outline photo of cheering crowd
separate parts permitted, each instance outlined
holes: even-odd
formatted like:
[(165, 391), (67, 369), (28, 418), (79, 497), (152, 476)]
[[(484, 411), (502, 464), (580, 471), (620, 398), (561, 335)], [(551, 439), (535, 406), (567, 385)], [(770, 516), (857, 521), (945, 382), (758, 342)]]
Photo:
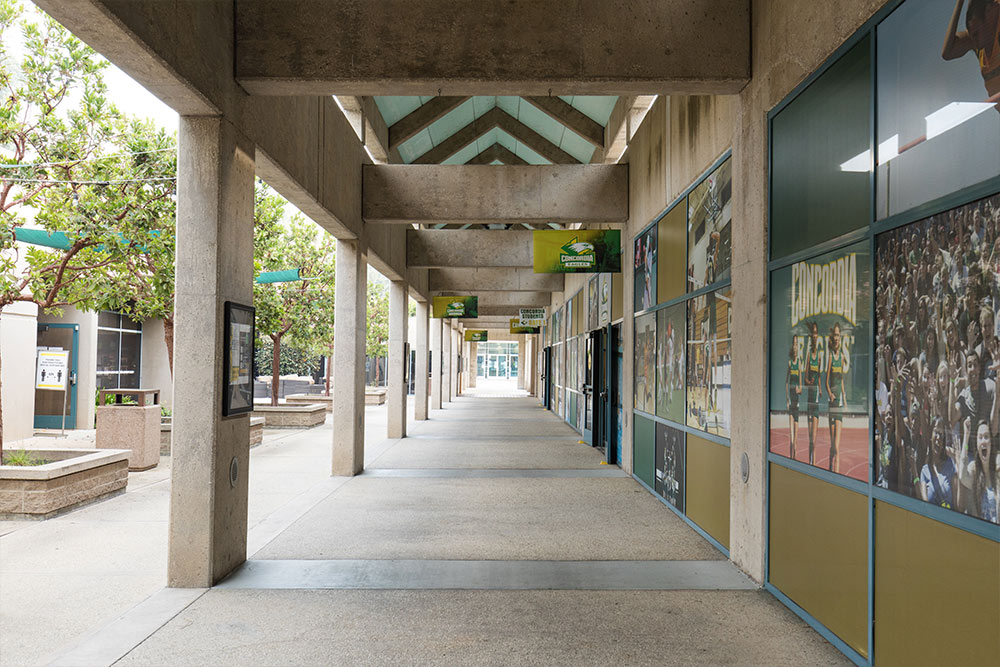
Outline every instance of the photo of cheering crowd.
[(997, 524), (1000, 513), (1000, 407), (995, 386), (1000, 365), (1000, 344), (997, 311), (1000, 306), (1000, 194), (963, 206), (883, 234), (877, 238), (876, 339), (876, 423), (877, 485), (931, 503)]
[(695, 297), (688, 302), (688, 320), (686, 364), (687, 374), (686, 422), (688, 426), (724, 437), (730, 437), (731, 408), (731, 358), (730, 349), (732, 325), (731, 312), (732, 288), (725, 288)]

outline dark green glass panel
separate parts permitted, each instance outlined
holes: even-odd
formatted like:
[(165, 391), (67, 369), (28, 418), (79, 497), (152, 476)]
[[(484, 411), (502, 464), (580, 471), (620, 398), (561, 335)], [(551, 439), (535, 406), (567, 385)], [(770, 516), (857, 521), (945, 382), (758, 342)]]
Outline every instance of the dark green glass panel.
[(871, 137), (870, 38), (865, 38), (849, 51), (772, 119), (772, 209), (771, 258), (779, 258), (866, 226), (871, 214), (870, 170), (872, 162), (870, 152)]
[(654, 488), (655, 482), (655, 422), (639, 415), (634, 415), (634, 421), (633, 464), (634, 474), (647, 484), (650, 488)]

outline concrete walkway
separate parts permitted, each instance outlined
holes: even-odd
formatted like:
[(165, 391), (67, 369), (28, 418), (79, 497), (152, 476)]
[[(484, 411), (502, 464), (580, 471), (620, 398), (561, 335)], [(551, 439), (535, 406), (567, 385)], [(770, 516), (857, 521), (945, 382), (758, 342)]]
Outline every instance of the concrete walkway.
[(128, 494), (46, 522), (1, 526), (0, 621), (0, 664), (246, 665), (321, 664), (370, 665), (849, 664), (835, 649), (730, 565), (716, 550), (619, 469), (607, 466), (567, 425), (510, 387), (488, 382), (411, 427), (408, 439), (385, 441), (385, 407), (368, 408), (366, 473), (354, 478), (329, 478), (330, 426), (304, 432), (269, 433), (251, 456), (249, 562), (221, 585), (209, 590), (164, 589), (168, 477), (163, 469), (131, 476)]

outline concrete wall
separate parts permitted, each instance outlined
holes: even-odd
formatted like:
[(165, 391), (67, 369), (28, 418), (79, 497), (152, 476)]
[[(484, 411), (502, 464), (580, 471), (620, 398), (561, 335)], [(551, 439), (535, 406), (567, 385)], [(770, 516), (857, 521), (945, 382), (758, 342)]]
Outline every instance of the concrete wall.
[(0, 315), (0, 383), (3, 425), (3, 439), (5, 447), (10, 447), (14, 442), (31, 437), (33, 433), (34, 405), (34, 392), (30, 390), (34, 383), (37, 328), (36, 320), (37, 308), (34, 304), (15, 304), (5, 308)]

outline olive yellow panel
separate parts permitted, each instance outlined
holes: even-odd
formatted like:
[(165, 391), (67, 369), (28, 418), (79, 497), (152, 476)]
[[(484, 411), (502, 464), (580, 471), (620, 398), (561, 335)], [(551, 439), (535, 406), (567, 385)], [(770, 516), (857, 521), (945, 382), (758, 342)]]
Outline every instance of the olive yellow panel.
[(687, 440), (686, 504), (686, 515), (725, 547), (729, 548), (730, 499), (730, 452), (729, 448), (688, 433)]
[(623, 318), (623, 291), (624, 279), (622, 273), (612, 273), (612, 301), (611, 320), (614, 322)]
[(868, 614), (868, 497), (779, 465), (770, 464), (769, 573), (770, 582), (860, 654), (867, 656), (868, 635), (866, 630)]
[(687, 200), (683, 199), (659, 220), (657, 233), (658, 237), (657, 256), (657, 298), (660, 303), (671, 300), (684, 294), (685, 290), (687, 235), (686, 225), (687, 221)]
[(573, 317), (574, 321), (573, 326), (573, 333), (578, 334), (584, 332), (585, 312), (585, 308), (586, 304), (583, 295), (583, 289), (573, 297)]
[(875, 502), (875, 663), (879, 666), (930, 664), (949, 665), (1000, 665), (1000, 543), (979, 536), (883, 502)]

